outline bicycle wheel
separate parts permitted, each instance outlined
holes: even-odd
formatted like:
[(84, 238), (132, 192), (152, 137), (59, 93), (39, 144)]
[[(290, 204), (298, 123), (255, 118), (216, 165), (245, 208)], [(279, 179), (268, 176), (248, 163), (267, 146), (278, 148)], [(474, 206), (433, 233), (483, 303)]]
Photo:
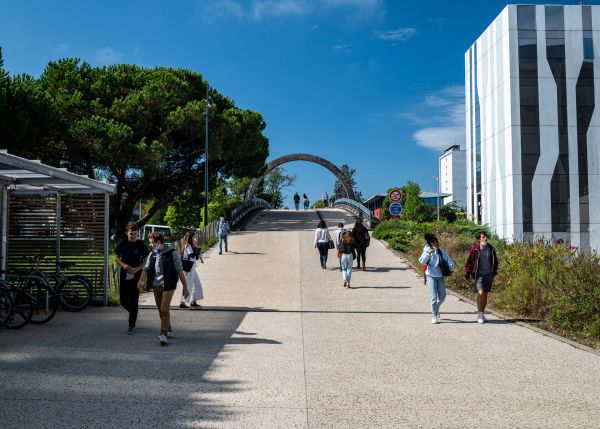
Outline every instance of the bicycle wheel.
[(92, 295), (90, 286), (86, 280), (78, 277), (70, 277), (64, 281), (57, 292), (62, 306), (66, 311), (75, 312), (83, 310), (90, 304)]
[(33, 307), (30, 299), (24, 291), (19, 289), (12, 289), (10, 291), (13, 307), (5, 327), (11, 329), (19, 329), (26, 325), (31, 319), (33, 312)]
[(12, 300), (8, 295), (8, 291), (2, 287), (0, 290), (0, 327), (4, 326), (8, 320), (10, 316), (12, 309)]
[(58, 300), (52, 288), (46, 284), (33, 280), (26, 283), (23, 289), (28, 295), (31, 300), (33, 308), (33, 313), (30, 322), (33, 324), (42, 324), (47, 322), (53, 318), (56, 313), (58, 306)]

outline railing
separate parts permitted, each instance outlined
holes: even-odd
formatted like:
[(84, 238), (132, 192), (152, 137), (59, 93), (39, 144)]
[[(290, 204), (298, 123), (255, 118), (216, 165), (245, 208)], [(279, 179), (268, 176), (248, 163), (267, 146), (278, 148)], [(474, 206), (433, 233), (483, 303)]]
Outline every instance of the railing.
[(379, 219), (371, 215), (371, 211), (367, 207), (360, 203), (354, 200), (346, 198), (340, 198), (335, 200), (333, 207), (337, 208), (341, 208), (353, 214), (358, 217), (362, 217), (367, 226), (372, 229), (378, 224), (381, 223)]
[(262, 199), (258, 198), (254, 198), (247, 201), (233, 210), (229, 216), (231, 228), (235, 228), (242, 220), (252, 212), (256, 210), (266, 209), (271, 208), (270, 204), (266, 201)]

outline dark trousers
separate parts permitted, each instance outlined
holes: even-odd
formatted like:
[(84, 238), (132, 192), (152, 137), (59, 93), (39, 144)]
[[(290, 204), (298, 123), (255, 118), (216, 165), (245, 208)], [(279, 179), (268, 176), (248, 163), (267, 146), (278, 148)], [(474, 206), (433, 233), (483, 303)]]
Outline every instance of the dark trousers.
[(326, 243), (318, 243), (317, 246), (320, 256), (320, 260), (321, 266), (325, 265), (327, 261), (329, 246), (329, 242), (324, 242)]
[(137, 284), (141, 276), (141, 271), (137, 272), (131, 280), (126, 280), (126, 271), (122, 269), (120, 271), (120, 302), (123, 308), (129, 312), (129, 325), (135, 326), (138, 314), (139, 298), (139, 291), (137, 287)]
[(362, 259), (362, 265), (365, 266), (366, 262), (366, 247), (358, 247), (357, 245), (356, 249), (357, 255), (357, 267), (360, 267), (361, 265), (361, 257)]

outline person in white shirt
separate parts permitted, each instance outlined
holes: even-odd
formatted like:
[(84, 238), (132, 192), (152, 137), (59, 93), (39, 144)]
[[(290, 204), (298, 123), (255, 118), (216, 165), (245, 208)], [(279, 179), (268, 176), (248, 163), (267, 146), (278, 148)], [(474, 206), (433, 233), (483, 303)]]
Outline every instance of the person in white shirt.
[[(338, 228), (335, 232), (335, 245), (336, 249), (340, 249), (341, 243), (341, 239), (342, 235), (346, 230), (343, 223), (338, 223)], [(342, 270), (341, 257), (340, 258), (340, 271)]]
[(321, 266), (324, 270), (326, 267), (326, 265), (329, 247), (329, 242), (331, 238), (329, 231), (324, 220), (321, 220), (318, 225), (318, 227), (315, 232), (314, 246), (319, 250)]
[(198, 258), (202, 264), (203, 261), (197, 241), (195, 237), (195, 232), (191, 231), (186, 234), (182, 242), (181, 249), (181, 257), (182, 261), (190, 261), (192, 265), (188, 272), (186, 271), (186, 267), (184, 267), (185, 276), (190, 293), (187, 297), (181, 296), (180, 308), (197, 308), (201, 306), (196, 301), (203, 299), (203, 292), (200, 279), (196, 269)]

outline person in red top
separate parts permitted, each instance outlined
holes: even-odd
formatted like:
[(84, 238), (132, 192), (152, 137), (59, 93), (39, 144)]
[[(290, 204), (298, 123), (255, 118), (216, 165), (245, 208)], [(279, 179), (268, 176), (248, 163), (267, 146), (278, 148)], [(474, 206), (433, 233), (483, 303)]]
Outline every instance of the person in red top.
[(476, 241), (469, 251), (469, 255), (465, 264), (464, 273), (468, 283), (474, 278), (478, 293), (477, 299), (478, 313), (477, 321), (481, 324), (487, 322), (484, 315), (488, 294), (491, 290), (494, 277), (497, 273), (498, 267), (498, 260), (495, 249), (487, 241), (487, 236), (485, 232), (480, 231), (475, 234)]

